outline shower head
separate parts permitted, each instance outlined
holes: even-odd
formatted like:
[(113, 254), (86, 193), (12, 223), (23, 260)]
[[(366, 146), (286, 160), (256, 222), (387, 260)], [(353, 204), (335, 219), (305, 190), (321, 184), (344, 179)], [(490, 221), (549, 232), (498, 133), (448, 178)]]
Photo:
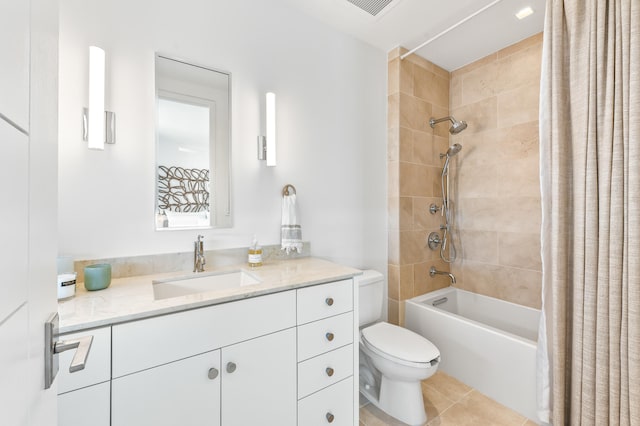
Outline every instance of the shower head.
[(456, 120), (453, 116), (448, 116), (443, 118), (437, 119), (431, 118), (429, 122), (430, 125), (433, 129), (435, 126), (435, 124), (445, 121), (449, 120), (452, 124), (449, 130), (450, 134), (454, 135), (459, 133), (463, 131), (463, 130), (467, 128), (467, 123), (464, 121), (460, 121)]
[(442, 159), (446, 157), (445, 167), (443, 171), (446, 173), (446, 169), (448, 168), (449, 159), (456, 155), (462, 150), (462, 146), (457, 143), (451, 146), (450, 146), (446, 152), (447, 153), (441, 153), (440, 155), (440, 159)]
[(461, 132), (467, 128), (467, 123), (464, 121), (457, 121), (453, 120), (453, 123), (449, 130), (449, 132), (453, 135), (455, 135)]
[(460, 144), (456, 143), (457, 144), (452, 145), (447, 151), (445, 155), (448, 157), (452, 157), (459, 153), (461, 151), (462, 147)]

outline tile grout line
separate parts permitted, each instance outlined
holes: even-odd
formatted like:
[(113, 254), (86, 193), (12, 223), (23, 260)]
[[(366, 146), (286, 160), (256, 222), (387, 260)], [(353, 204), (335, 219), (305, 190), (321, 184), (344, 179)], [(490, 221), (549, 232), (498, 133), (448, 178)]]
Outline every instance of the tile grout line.
[(457, 400), (453, 400), (448, 397), (441, 392), (436, 388), (431, 389), (439, 394), (451, 403), (448, 407), (441, 412), (438, 413), (438, 416), (427, 420), (426, 426), (436, 419), (440, 418), (444, 414), (452, 408), (459, 404), (461, 401), (475, 390), (474, 388), (471, 388), (459, 398)]

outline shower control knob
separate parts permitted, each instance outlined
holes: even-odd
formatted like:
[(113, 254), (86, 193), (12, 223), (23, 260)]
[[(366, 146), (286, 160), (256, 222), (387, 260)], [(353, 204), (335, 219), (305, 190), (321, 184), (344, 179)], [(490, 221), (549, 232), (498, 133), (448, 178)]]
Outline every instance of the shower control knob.
[(328, 423), (332, 423), (333, 422), (335, 418), (333, 414), (329, 412), (327, 413), (326, 414), (326, 418)]
[(439, 233), (435, 232), (431, 232), (428, 237), (427, 244), (428, 242), (428, 247), (432, 250), (437, 250), (440, 245), (442, 241), (441, 237), (440, 237)]
[(325, 371), (326, 371), (326, 373), (329, 377), (333, 376), (334, 372), (334, 369), (330, 367), (327, 367)]
[(328, 306), (332, 306), (334, 303), (334, 299), (330, 297), (328, 298), (326, 298), (325, 302)]
[(325, 336), (326, 336), (326, 338), (329, 342), (333, 341), (334, 337), (334, 334), (330, 332), (327, 332)]
[(216, 379), (218, 377), (219, 373), (218, 369), (214, 368), (210, 368), (208, 372), (208, 378), (212, 380)]

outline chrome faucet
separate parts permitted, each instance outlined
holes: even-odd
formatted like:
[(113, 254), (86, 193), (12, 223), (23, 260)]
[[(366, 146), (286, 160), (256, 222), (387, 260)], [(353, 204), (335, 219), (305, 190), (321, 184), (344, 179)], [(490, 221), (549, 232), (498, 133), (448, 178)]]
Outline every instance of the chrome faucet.
[(436, 275), (448, 275), (451, 280), (451, 285), (456, 284), (456, 279), (454, 275), (452, 273), (444, 271), (439, 271), (433, 266), (429, 269), (429, 274), (432, 278)]
[(194, 268), (193, 272), (203, 272), (206, 261), (204, 254), (203, 240), (204, 236), (198, 234), (197, 239), (194, 244)]

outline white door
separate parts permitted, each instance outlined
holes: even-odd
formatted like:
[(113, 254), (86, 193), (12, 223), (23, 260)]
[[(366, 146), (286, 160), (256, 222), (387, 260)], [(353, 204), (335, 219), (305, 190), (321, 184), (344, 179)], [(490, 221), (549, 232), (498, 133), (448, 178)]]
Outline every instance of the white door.
[(226, 347), (222, 349), (222, 426), (266, 425), (295, 426), (297, 418), (297, 379), (296, 334), (295, 327)]
[(44, 324), (50, 314), (57, 310), (56, 282), (57, 222), (57, 86), (58, 1), (45, 0), (0, 0), (0, 181), (2, 185), (2, 211), (0, 215), (0, 339), (0, 411), (3, 425), (56, 425), (56, 387), (44, 391)]

